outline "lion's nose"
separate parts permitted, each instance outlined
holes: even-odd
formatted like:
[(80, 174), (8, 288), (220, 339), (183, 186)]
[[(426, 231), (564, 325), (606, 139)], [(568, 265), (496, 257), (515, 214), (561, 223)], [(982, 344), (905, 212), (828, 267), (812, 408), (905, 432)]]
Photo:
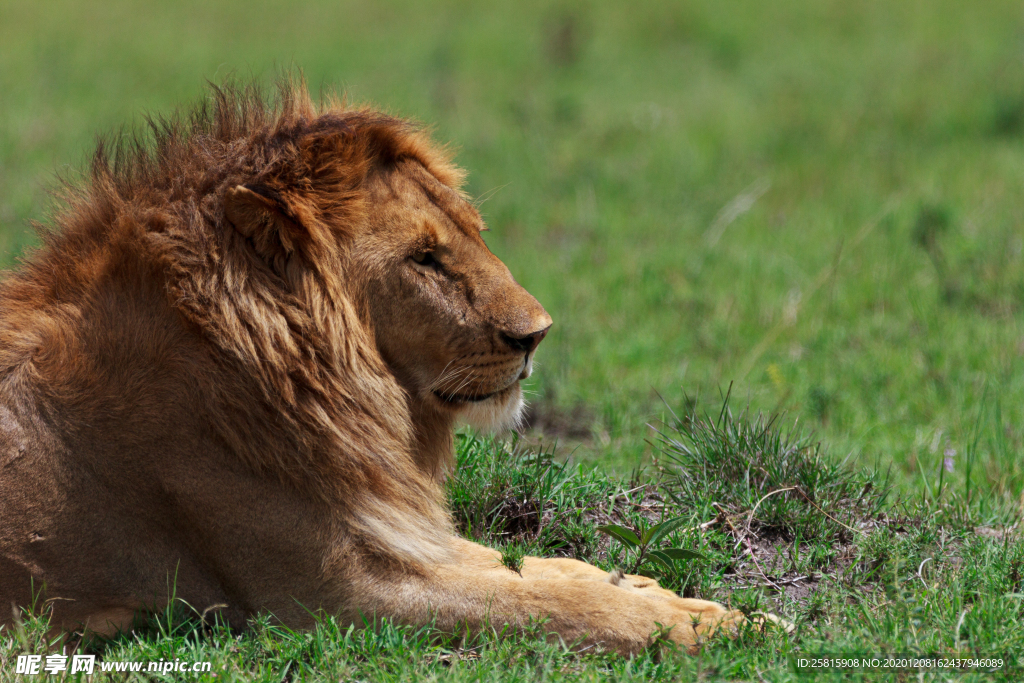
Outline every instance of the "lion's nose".
[(528, 354), (534, 350), (544, 338), (551, 326), (549, 325), (543, 329), (526, 335), (521, 337), (515, 337), (502, 332), (500, 335), (503, 341), (514, 350), (518, 352), (524, 352)]

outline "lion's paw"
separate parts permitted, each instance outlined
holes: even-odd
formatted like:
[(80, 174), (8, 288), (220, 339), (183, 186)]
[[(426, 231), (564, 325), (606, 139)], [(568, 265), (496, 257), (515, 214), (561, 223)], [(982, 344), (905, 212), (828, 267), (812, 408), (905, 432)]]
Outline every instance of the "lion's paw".
[(666, 636), (671, 641), (686, 648), (691, 654), (695, 654), (704, 642), (717, 633), (723, 633), (731, 638), (737, 636), (746, 618), (740, 610), (728, 610), (720, 604), (706, 601), (678, 598), (678, 603), (674, 604), (676, 614), (671, 629), (667, 630)]
[(788, 634), (795, 633), (796, 625), (772, 613), (760, 612), (754, 612), (751, 616), (750, 621), (763, 629), (768, 628), (770, 625), (781, 629)]

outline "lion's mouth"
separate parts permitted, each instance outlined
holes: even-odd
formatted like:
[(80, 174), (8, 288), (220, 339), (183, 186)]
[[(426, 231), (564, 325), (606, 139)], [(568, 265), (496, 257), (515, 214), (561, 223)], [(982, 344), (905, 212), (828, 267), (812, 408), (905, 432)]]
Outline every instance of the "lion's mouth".
[(500, 390), (484, 394), (474, 394), (476, 395), (453, 393), (448, 393), (434, 390), (433, 393), (439, 400), (449, 405), (456, 405), (464, 403), (475, 403), (482, 402), (502, 394), (508, 391), (517, 383), (513, 382)]
[(488, 399), (501, 392), (495, 392), (479, 395), (453, 394), (449, 394), (438, 391), (433, 391), (434, 395), (444, 403), (451, 404), (480, 402)]

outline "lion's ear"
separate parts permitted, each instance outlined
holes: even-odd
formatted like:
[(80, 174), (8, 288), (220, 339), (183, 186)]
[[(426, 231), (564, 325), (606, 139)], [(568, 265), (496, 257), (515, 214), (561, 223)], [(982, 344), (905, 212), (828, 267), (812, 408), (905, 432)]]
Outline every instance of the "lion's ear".
[(226, 218), (238, 232), (251, 240), (259, 253), (269, 261), (296, 251), (296, 243), (306, 231), (287, 200), (278, 191), (263, 185), (236, 185), (225, 192), (224, 207)]

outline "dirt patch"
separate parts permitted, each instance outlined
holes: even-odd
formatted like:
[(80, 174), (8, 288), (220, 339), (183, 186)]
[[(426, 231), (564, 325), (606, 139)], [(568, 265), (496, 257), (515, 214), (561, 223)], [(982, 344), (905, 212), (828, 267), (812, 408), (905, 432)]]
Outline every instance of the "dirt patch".
[(593, 438), (593, 429), (596, 419), (593, 413), (583, 404), (577, 404), (567, 410), (545, 401), (538, 401), (530, 404), (527, 409), (524, 418), (526, 429), (542, 434), (547, 437), (577, 441), (587, 441)]

